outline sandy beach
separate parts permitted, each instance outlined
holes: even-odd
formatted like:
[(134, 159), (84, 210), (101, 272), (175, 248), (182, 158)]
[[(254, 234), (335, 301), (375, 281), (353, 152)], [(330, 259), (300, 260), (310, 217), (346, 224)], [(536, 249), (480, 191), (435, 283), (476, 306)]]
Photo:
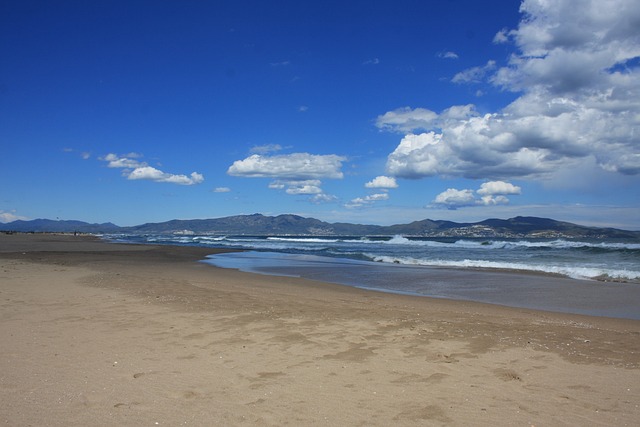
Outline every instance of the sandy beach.
[(10, 426), (262, 425), (401, 426), (405, 425), (504, 426), (634, 426), (640, 419), (640, 321), (550, 313), (475, 303), (378, 293), (295, 278), (257, 275), (213, 267), (198, 261), (214, 251), (208, 248), (109, 244), (89, 236), (0, 234), (0, 423)]

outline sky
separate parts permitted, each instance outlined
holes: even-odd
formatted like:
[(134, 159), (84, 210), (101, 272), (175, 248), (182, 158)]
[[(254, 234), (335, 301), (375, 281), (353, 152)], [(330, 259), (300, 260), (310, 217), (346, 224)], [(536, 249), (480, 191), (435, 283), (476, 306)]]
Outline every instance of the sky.
[(640, 4), (637, 0), (413, 1), (282, 1), (240, 0), (199, 1), (133, 0), (59, 1), (3, 0), (0, 5), (0, 222), (41, 218), (109, 222), (124, 226), (175, 219), (213, 218), (254, 213), (273, 215), (289, 213), (328, 221), (389, 225), (431, 218), (465, 222), (522, 215), (545, 217), (588, 225), (640, 230)]

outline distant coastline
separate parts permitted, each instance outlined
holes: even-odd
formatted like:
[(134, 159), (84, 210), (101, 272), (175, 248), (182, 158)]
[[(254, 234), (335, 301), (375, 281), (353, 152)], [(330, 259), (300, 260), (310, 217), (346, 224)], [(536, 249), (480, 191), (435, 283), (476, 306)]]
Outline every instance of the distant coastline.
[(21, 220), (0, 224), (0, 231), (9, 232), (55, 232), (101, 234), (199, 234), (222, 235), (254, 235), (258, 236), (281, 235), (316, 236), (388, 236), (399, 235), (436, 238), (502, 238), (509, 239), (518, 238), (539, 239), (577, 238), (600, 239), (640, 239), (640, 232), (613, 228), (589, 227), (547, 218), (521, 216), (507, 219), (490, 219), (473, 223), (459, 223), (450, 221), (426, 219), (409, 223), (387, 226), (345, 223), (329, 223), (317, 219), (288, 214), (275, 216), (252, 214), (210, 219), (177, 220), (155, 223), (148, 223), (130, 227), (121, 227), (112, 223), (93, 224), (75, 220), (61, 220), (39, 219), (27, 221)]

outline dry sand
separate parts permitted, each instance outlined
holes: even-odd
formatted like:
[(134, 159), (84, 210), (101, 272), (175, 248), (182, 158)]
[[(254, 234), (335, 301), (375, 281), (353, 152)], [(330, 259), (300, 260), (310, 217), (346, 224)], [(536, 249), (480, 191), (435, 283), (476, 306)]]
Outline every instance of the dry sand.
[(41, 235), (0, 235), (0, 424), (15, 426), (273, 425), (390, 426), (412, 425), (633, 426), (640, 422), (640, 321), (546, 313), (473, 303), (384, 294), (299, 279), (252, 275), (198, 263), (212, 249), (107, 244), (88, 237)]

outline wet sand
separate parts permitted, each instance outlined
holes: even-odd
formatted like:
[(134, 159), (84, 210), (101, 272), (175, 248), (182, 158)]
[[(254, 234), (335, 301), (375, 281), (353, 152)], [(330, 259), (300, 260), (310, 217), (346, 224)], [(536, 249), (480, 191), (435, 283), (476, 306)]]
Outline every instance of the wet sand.
[(481, 302), (521, 308), (597, 316), (613, 317), (640, 320), (640, 283), (608, 282), (592, 280), (580, 280), (552, 274), (538, 272), (492, 269), (413, 266), (294, 254), (247, 251), (212, 255), (206, 261), (218, 267), (238, 269), (242, 271), (298, 277), (358, 287), (365, 289), (409, 295)]
[(0, 423), (13, 426), (34, 425), (363, 425), (552, 425), (611, 426), (636, 425), (640, 415), (640, 321), (552, 313), (474, 303), (379, 293), (296, 278), (254, 275), (197, 263), (213, 250), (204, 248), (107, 244), (90, 237), (45, 235), (0, 235)]

